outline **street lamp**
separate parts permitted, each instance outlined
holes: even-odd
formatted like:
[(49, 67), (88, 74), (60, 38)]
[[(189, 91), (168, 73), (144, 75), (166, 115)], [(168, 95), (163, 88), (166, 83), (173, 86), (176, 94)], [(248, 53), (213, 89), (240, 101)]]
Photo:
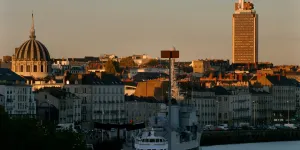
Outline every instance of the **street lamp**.
[(253, 101), (253, 116), (254, 114), (253, 121), (253, 125), (256, 126), (256, 101)]
[(290, 121), (289, 116), (289, 101), (287, 101), (288, 113), (288, 125)]
[(217, 116), (216, 114), (217, 118), (217, 125), (218, 127), (219, 115), (219, 101), (218, 100), (216, 101), (217, 107)]
[(134, 121), (137, 122), (138, 111), (137, 108), (137, 100), (135, 100), (135, 111), (134, 115), (135, 113)]
[(48, 112), (48, 117), (49, 123), (51, 119), (49, 118), (51, 117), (50, 114), (51, 109), (50, 106), (50, 100), (47, 100), (48, 104), (48, 110), (49, 114)]
[[(102, 121), (101, 121), (103, 125), (104, 121), (104, 108), (102, 103), (102, 112), (101, 110), (102, 114), (101, 112), (102, 117)], [(102, 129), (101, 128), (101, 132), (102, 142), (103, 140), (103, 134), (104, 130)]]

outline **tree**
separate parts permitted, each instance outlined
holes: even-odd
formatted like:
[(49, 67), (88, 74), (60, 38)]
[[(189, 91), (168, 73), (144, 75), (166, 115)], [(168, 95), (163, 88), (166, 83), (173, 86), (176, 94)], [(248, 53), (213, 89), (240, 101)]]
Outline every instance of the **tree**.
[(120, 66), (123, 67), (132, 67), (137, 66), (137, 65), (131, 57), (125, 57), (127, 58), (122, 58), (120, 61)]
[(116, 74), (117, 71), (116, 70), (114, 62), (110, 59), (105, 63), (105, 72), (112, 74)]
[(144, 65), (152, 67), (154, 66), (157, 66), (159, 63), (157, 59), (151, 59)]
[(120, 141), (116, 139), (112, 139), (110, 140), (106, 140), (100, 143), (97, 143), (94, 148), (96, 149), (94, 150), (109, 150), (107, 149), (112, 150), (121, 150), (123, 146), (122, 141)]
[(0, 141), (0, 149), (21, 150), (52, 150), (56, 149), (57, 150), (86, 150), (86, 146), (82, 136), (80, 134), (69, 131), (55, 132), (55, 125), (50, 123), (43, 123), (43, 125), (35, 119), (25, 118), (18, 118), (10, 119), (6, 113), (3, 113), (3, 111), (0, 107), (0, 123), (1, 127), (0, 128), (0, 136), (1, 140)]
[(113, 64), (117, 73), (121, 72), (120, 71), (120, 66), (119, 62), (115, 61), (113, 61)]

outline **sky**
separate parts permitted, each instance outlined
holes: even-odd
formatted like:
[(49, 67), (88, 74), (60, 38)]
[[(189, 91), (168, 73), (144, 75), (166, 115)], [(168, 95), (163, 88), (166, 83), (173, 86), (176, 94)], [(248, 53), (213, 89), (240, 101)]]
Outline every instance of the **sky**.
[[(89, 56), (99, 56), (102, 54), (115, 54), (120, 57), (136, 54), (147, 54), (153, 57), (159, 57), (161, 50), (169, 49), (174, 45), (180, 52), (180, 61), (192, 60), (209, 58), (212, 59), (227, 59), (231, 60), (232, 54), (232, 15), (234, 12), (234, 3), (238, 0), (89, 0), (87, 1), (79, 0), (0, 0), (0, 56), (7, 55), (13, 55), (15, 47), (19, 47), (22, 43), (29, 39), (29, 32), (31, 25), (31, 13), (34, 12), (35, 20), (36, 39), (42, 42), (47, 48), (52, 58), (67, 58)], [(300, 64), (300, 24), (300, 0), (252, 0), (255, 5), (255, 9), (259, 15), (259, 61), (270, 61), (276, 64)]]

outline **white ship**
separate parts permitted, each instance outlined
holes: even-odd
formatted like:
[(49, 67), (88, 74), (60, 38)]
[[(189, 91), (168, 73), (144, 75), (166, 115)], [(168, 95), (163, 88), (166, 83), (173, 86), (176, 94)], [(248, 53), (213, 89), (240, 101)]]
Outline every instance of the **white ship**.
[[(162, 103), (161, 108), (161, 112), (156, 116), (150, 118), (149, 125), (152, 129), (150, 132), (146, 130), (143, 134), (139, 133), (135, 138), (135, 142), (134, 146), (135, 150), (149, 150), (147, 149), (156, 150), (168, 150), (169, 146), (173, 150), (200, 150), (200, 144), (201, 132), (197, 126), (198, 122), (195, 108), (191, 106), (185, 105), (171, 105), (172, 117), (171, 122), (172, 126), (170, 128), (167, 117), (168, 111), (168, 107)], [(171, 139), (171, 142), (167, 141)], [(169, 134), (171, 131), (171, 135)]]
[(168, 143), (166, 139), (164, 137), (160, 136), (156, 136), (153, 127), (151, 130), (147, 130), (147, 129), (144, 131), (139, 135), (135, 138), (135, 142), (134, 146), (136, 150), (149, 150), (147, 149), (156, 150), (168, 150)]

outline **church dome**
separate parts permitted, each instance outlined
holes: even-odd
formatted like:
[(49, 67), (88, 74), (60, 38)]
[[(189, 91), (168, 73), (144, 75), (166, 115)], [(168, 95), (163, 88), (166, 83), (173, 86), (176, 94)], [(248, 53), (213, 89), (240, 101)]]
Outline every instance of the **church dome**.
[(32, 39), (28, 40), (21, 45), (17, 51), (15, 55), (16, 59), (21, 60), (37, 60), (50, 61), (50, 55), (46, 47), (40, 41), (36, 40), (34, 39), (36, 38), (30, 38)]
[(30, 30), (30, 39), (23, 43), (18, 49), (15, 53), (15, 58), (18, 60), (29, 60), (46, 61), (50, 61), (50, 55), (46, 47), (40, 41), (36, 40), (34, 24), (33, 13), (32, 15), (32, 26)]

